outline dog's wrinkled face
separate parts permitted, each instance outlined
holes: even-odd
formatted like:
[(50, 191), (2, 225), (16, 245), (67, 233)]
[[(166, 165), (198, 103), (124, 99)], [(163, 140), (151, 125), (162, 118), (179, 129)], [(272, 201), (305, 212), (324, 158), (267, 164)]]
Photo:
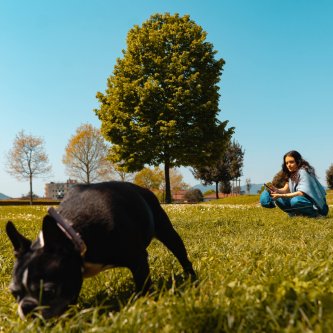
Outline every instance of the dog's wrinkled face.
[(82, 284), (82, 260), (80, 255), (71, 242), (59, 228), (51, 217), (47, 215), (44, 219), (41, 237), (33, 243), (20, 234), (12, 223), (8, 222), (6, 228), (7, 234), (11, 241), (14, 247), (16, 259), (10, 290), (17, 301), (19, 305), (18, 311), (21, 318), (26, 317), (29, 313), (40, 312), (44, 318), (48, 318), (62, 314), (70, 304), (74, 304), (79, 294)]

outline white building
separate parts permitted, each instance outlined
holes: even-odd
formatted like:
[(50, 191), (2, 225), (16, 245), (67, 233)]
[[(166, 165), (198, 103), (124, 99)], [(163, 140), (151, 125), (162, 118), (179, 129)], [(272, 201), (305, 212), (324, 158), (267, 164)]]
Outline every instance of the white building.
[(73, 185), (77, 184), (77, 181), (72, 179), (68, 179), (66, 183), (58, 183), (54, 182), (48, 183), (45, 184), (45, 197), (51, 199), (58, 200), (63, 198), (64, 196)]

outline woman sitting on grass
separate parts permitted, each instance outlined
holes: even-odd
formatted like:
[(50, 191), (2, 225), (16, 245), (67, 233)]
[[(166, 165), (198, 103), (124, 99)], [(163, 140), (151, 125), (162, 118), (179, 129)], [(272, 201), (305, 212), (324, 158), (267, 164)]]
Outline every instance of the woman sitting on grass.
[(271, 185), (264, 190), (260, 197), (260, 202), (263, 207), (268, 208), (273, 208), (277, 206), (291, 216), (300, 216), (315, 217), (326, 216), (328, 213), (328, 207), (326, 201), (326, 192), (325, 190), (316, 177), (314, 168), (306, 161), (302, 158), (301, 154), (296, 151), (290, 151), (283, 156), (282, 173), (285, 177), (286, 181), (284, 187), (280, 188)]

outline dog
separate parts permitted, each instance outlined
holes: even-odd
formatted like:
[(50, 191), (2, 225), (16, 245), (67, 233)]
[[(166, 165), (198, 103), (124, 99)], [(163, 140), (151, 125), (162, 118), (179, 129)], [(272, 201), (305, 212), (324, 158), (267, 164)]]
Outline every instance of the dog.
[(14, 266), (10, 290), (18, 303), (18, 312), (21, 318), (25, 318), (29, 314), (39, 313), (46, 319), (60, 315), (65, 312), (68, 306), (76, 303), (82, 286), (83, 278), (92, 276), (105, 269), (113, 267), (128, 267), (133, 275), (137, 293), (146, 293), (151, 287), (151, 281), (146, 248), (154, 237), (160, 241), (173, 253), (180, 263), (186, 275), (192, 279), (197, 278), (187, 254), (183, 241), (172, 225), (167, 215), (154, 194), (146, 189), (130, 183), (114, 181), (94, 184), (81, 184), (73, 186), (64, 197), (57, 210), (51, 207), (43, 218), (42, 229), (38, 238), (33, 243), (19, 232), (10, 220), (6, 225), (6, 232), (13, 246), (16, 259)]

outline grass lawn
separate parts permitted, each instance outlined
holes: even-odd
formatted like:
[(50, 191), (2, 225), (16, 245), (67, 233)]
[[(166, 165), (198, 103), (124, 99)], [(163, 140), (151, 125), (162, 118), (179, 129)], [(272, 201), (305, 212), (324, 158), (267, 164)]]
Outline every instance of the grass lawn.
[[(178, 332), (333, 332), (333, 211), (326, 219), (290, 218), (278, 209), (264, 209), (258, 206), (257, 195), (222, 199), (208, 204), (192, 205), (169, 205), (164, 207), (178, 232), (182, 236), (199, 277), (197, 283), (193, 284), (182, 279), (180, 265), (164, 246), (157, 241), (153, 241), (149, 248), (151, 272), (155, 290), (150, 295), (136, 299), (133, 294), (134, 287), (131, 275), (128, 270), (123, 268), (111, 269), (85, 281), (80, 295), (79, 302), (60, 318), (44, 321), (39, 318), (23, 321), (18, 318), (16, 302), (8, 290), (14, 260), (11, 246), (4, 231), (5, 224), (10, 218), (24, 234), (31, 238), (36, 238), (46, 207), (40, 206), (26, 207), (0, 206), (0, 289), (0, 332)], [(333, 197), (330, 191), (328, 198), (332, 206)]]

